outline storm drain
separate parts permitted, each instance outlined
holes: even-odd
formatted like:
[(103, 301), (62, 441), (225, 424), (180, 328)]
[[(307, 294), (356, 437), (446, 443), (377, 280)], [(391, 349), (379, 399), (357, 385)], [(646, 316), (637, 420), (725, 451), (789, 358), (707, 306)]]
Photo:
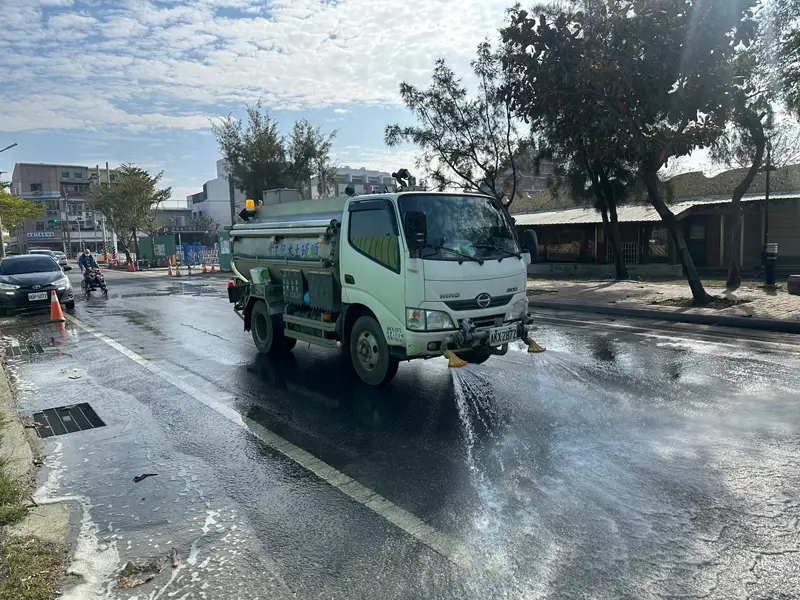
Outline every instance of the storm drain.
[(35, 428), (40, 438), (46, 438), (106, 426), (88, 403), (79, 404), (48, 409), (41, 412), (34, 413), (32, 417), (35, 423)]
[(44, 350), (40, 343), (26, 346), (6, 346), (4, 349), (5, 355), (13, 357), (38, 354), (43, 354)]

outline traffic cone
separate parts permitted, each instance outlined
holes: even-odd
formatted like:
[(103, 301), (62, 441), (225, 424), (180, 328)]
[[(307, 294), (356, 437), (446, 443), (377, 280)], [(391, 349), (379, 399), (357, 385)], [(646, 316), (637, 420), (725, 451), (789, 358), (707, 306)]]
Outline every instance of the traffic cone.
[(202, 264), (202, 273), (205, 274), (207, 273), (207, 269), (206, 264), (204, 261)]
[(212, 261), (211, 270), (211, 274), (215, 274), (216, 272), (214, 263)]
[(62, 310), (55, 290), (51, 290), (51, 296), (50, 319), (51, 322), (61, 322), (66, 321)]
[(172, 267), (171, 263), (172, 262), (168, 263), (168, 277), (172, 277), (173, 275)]

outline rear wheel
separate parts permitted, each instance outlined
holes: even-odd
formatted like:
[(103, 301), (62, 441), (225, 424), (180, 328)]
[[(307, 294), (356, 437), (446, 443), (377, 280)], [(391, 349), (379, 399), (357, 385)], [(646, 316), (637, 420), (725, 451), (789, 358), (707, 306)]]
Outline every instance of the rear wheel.
[(277, 354), (290, 351), (297, 341), (293, 338), (288, 338), (284, 335), (282, 322), (279, 315), (270, 315), (269, 310), (265, 302), (259, 301), (252, 307), (251, 318), (251, 332), (254, 343), (259, 352), (265, 354)]
[(372, 316), (362, 316), (355, 323), (350, 336), (350, 355), (354, 369), (361, 380), (370, 385), (377, 386), (389, 383), (397, 372), (399, 362), (397, 358), (391, 355), (383, 333), (378, 323)]

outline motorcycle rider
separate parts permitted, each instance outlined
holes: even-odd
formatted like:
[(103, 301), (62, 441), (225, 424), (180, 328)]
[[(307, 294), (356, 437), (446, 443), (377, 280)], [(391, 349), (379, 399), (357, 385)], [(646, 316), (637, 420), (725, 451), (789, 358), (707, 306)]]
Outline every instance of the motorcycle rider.
[(98, 269), (98, 264), (88, 248), (84, 248), (83, 252), (78, 259), (78, 265), (80, 268), (87, 286), (90, 284), (91, 274), (91, 269)]

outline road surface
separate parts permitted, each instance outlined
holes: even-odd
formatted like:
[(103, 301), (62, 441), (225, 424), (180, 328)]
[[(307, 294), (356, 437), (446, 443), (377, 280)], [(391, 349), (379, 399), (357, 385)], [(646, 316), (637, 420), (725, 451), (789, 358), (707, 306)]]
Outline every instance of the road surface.
[[(800, 592), (800, 346), (793, 337), (542, 312), (535, 338), (548, 352), (528, 355), (518, 347), (481, 365), (451, 372), (443, 359), (402, 364), (395, 380), (383, 390), (358, 383), (336, 352), (299, 346), (281, 361), (258, 355), (226, 299), (224, 280), (110, 273), (110, 298), (81, 299), (63, 330), (39, 315), (1, 319), (0, 330), (23, 413), (88, 402), (106, 426), (51, 438), (37, 500), (67, 499), (75, 508), (75, 570), (86, 574), (82, 584), (64, 594), (64, 598), (88, 598), (99, 589), (115, 598), (281, 599), (286, 598), (386, 599), (675, 598), (796, 598)], [(132, 589), (117, 588), (115, 576), (126, 562), (167, 561), (174, 548), (180, 558), (179, 568), (166, 567), (150, 582)], [(11, 346), (35, 348), (16, 356)]]

